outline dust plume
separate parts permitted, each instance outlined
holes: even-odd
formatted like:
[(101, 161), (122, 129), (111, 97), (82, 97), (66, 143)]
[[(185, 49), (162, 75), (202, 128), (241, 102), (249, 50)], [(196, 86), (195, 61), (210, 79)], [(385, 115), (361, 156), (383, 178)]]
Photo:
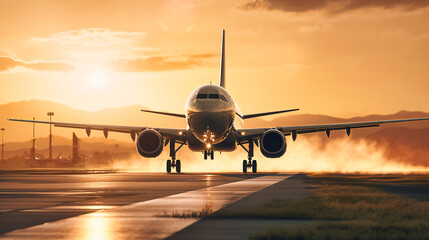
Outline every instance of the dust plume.
[[(386, 154), (388, 148), (375, 142), (362, 139), (343, 138), (325, 139), (318, 136), (313, 136), (309, 137), (299, 137), (295, 143), (289, 138), (287, 138), (287, 152), (283, 157), (275, 159), (270, 159), (263, 157), (258, 148), (255, 149), (255, 155), (254, 159), (258, 160), (258, 172), (318, 172), (363, 173), (398, 173), (429, 172), (429, 167), (420, 164), (412, 164), (401, 160), (403, 156), (397, 156), (393, 159)], [(247, 153), (239, 147), (236, 152), (215, 153), (215, 160), (204, 160), (202, 153), (195, 153), (185, 149), (178, 152), (177, 158), (181, 159), (182, 167), (182, 172), (241, 172), (242, 166), (242, 161), (247, 158)], [(136, 156), (126, 161), (120, 161), (113, 163), (113, 168), (130, 171), (161, 172), (165, 171), (165, 162), (168, 158), (168, 150), (164, 149), (163, 153), (155, 159), (146, 159)], [(427, 162), (424, 159), (419, 161)]]

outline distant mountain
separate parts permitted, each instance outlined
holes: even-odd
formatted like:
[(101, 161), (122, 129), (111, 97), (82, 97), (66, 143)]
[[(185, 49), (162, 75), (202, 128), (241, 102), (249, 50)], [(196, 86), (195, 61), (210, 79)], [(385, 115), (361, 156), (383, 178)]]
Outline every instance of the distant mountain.
[[(266, 121), (259, 118), (255, 118), (246, 120), (245, 125), (247, 127), (256, 127), (289, 126), (309, 124), (339, 123), (350, 122), (368, 121), (385, 120), (395, 119), (412, 118), (429, 117), (429, 113), (422, 112), (416, 111), (401, 111), (396, 113), (387, 115), (370, 115), (358, 117), (348, 118), (340, 118), (332, 117), (327, 115), (313, 114), (295, 114), (291, 115), (287, 113), (270, 121)], [(407, 125), (412, 128), (429, 128), (429, 122), (416, 122), (412, 123), (399, 123)]]
[[(125, 148), (134, 148), (135, 146), (132, 141), (121, 141), (113, 139), (107, 139), (99, 137), (84, 137), (79, 139), (80, 149), (92, 149), (95, 151), (99, 151), (110, 150), (112, 146), (118, 145)], [(6, 143), (8, 151), (13, 151), (18, 149), (27, 148), (32, 148), (32, 142), (33, 141), (29, 140), (24, 142), (10, 142)], [(72, 146), (72, 141), (71, 139), (59, 136), (53, 136), (53, 147), (62, 146)], [(49, 137), (44, 137), (36, 139), (36, 147), (39, 149), (44, 149), (49, 147)]]
[[(31, 147), (32, 129), (32, 124), (7, 121), (6, 118), (17, 118), (30, 119), (34, 116), (39, 120), (48, 120), (46, 114), (49, 110), (55, 112), (54, 121), (103, 124), (182, 128), (187, 127), (184, 119), (142, 112), (139, 110), (148, 108), (138, 105), (107, 109), (94, 112), (74, 109), (66, 105), (48, 101), (32, 100), (11, 103), (0, 105), (0, 126), (6, 128), (5, 135), (7, 150), (11, 153), (18, 153), (22, 154), (24, 150), (28, 151)], [(395, 157), (420, 165), (429, 165), (429, 121), (390, 124), (372, 128), (352, 130), (351, 139), (364, 139), (375, 143), (382, 147), (386, 147), (389, 157)], [(245, 123), (245, 128), (258, 127), (288, 126), (312, 124), (335, 123), (425, 117), (429, 117), (429, 113), (412, 111), (401, 111), (396, 113), (387, 115), (372, 115), (349, 118), (338, 118), (325, 115), (286, 113), (268, 121), (263, 118), (247, 119)], [(93, 131), (88, 139), (84, 130), (79, 129), (53, 128), (55, 152), (60, 151), (71, 152), (71, 136), (74, 131), (81, 140), (81, 151), (126, 151), (135, 152), (135, 146), (129, 135), (118, 133), (109, 133), (109, 137), (106, 141), (101, 132)], [(49, 125), (36, 125), (37, 147), (41, 152), (47, 151), (48, 143)], [(299, 135), (297, 141), (308, 136), (318, 136), (322, 139), (321, 144), (329, 144), (329, 140), (324, 132), (319, 133)], [(341, 138), (347, 136), (344, 131), (335, 131), (331, 134), (331, 138)]]
[[(325, 115), (311, 114), (300, 114), (288, 115), (287, 113), (283, 116), (276, 118), (270, 121), (266, 121), (259, 118), (250, 119), (245, 121), (245, 127), (262, 127), (285, 126), (296, 126), (310, 124), (322, 124), (337, 123), (356, 122), (365, 121), (388, 120), (395, 119), (414, 118), (429, 117), (429, 113), (414, 111), (401, 111), (396, 113), (387, 115), (372, 115), (350, 118), (338, 118)], [(404, 127), (414, 129), (422, 129), (429, 128), (429, 121), (424, 121), (420, 122), (412, 122), (389, 124), (378, 127), (352, 130), (352, 137), (364, 137), (380, 130), (392, 127)], [(331, 135), (334, 137), (345, 134), (340, 134), (336, 131)]]
[[(136, 105), (102, 110), (94, 112), (74, 109), (66, 105), (48, 101), (35, 100), (16, 102), (0, 105), (0, 126), (6, 127), (6, 142), (26, 141), (32, 139), (32, 124), (7, 121), (6, 118), (15, 118), (32, 119), (33, 116), (40, 120), (48, 120), (46, 114), (49, 110), (55, 112), (54, 121), (103, 124), (109, 124), (160, 127), (182, 128), (186, 127), (186, 123), (184, 119), (160, 115), (141, 112), (145, 107)], [(405, 111), (401, 111), (397, 113), (388, 115), (372, 115), (349, 118), (338, 118), (325, 115), (307, 114), (283, 114), (269, 121), (259, 118), (249, 119), (245, 121), (245, 127), (261, 127), (288, 126), (310, 124), (335, 123), (379, 120), (390, 119), (425, 117), (429, 117), (429, 113)], [(76, 132), (79, 138), (86, 135), (84, 130), (77, 129), (57, 128), (53, 128), (54, 136), (60, 136), (71, 138), (72, 132)], [(424, 122), (402, 123), (391, 125), (386, 125), (386, 127), (404, 127), (416, 129), (429, 128), (429, 121)], [(363, 137), (384, 128), (384, 126), (381, 128), (373, 128), (354, 130), (352, 136), (357, 137)], [(47, 136), (49, 127), (46, 125), (37, 124), (36, 129), (36, 136), (38, 138)], [(130, 137), (126, 134), (114, 133), (110, 133), (109, 138), (117, 139), (123, 141), (129, 141)], [(102, 133), (98, 131), (93, 131), (92, 136), (103, 137)]]
[[(135, 153), (135, 146), (133, 142), (129, 141), (121, 141), (113, 139), (107, 139), (98, 137), (94, 138), (94, 137), (89, 138), (86, 137), (79, 139), (79, 152), (82, 153), (105, 152), (105, 151), (112, 152), (124, 152)], [(30, 153), (30, 149), (32, 146), (32, 140), (22, 142), (10, 142), (5, 144), (5, 157), (7, 158), (13, 156), (20, 156), (25, 155), (25, 152)], [(62, 155), (66, 157), (72, 154), (72, 140), (70, 139), (58, 136), (53, 136), (53, 155), (56, 156), (62, 153)], [(48, 156), (49, 143), (49, 139), (50, 138), (46, 137), (36, 139), (36, 149), (37, 153), (44, 156)]]
[[(6, 141), (10, 142), (25, 141), (32, 138), (32, 124), (7, 121), (7, 118), (13, 118), (32, 119), (33, 116), (38, 120), (49, 120), (46, 114), (49, 110), (55, 113), (52, 121), (83, 123), (141, 126), (166, 127), (177, 128), (186, 127), (186, 123), (184, 119), (167, 117), (159, 115), (141, 112), (140, 109), (148, 109), (138, 105), (107, 109), (94, 112), (74, 109), (66, 105), (48, 101), (34, 100), (29, 101), (24, 101), (8, 103), (0, 106), (0, 126), (6, 128), (5, 135)], [(53, 128), (53, 135), (71, 138), (73, 131), (80, 137), (86, 136), (85, 131), (79, 129)], [(49, 125), (38, 124), (36, 127), (36, 137), (46, 137), (49, 133)], [(125, 141), (130, 141), (129, 135), (111, 133), (109, 137)], [(101, 132), (93, 131), (93, 136), (103, 137)]]
[[(63, 104), (48, 101), (34, 100), (11, 103), (0, 105), (0, 126), (6, 127), (6, 141), (10, 142), (19, 141), (25, 141), (32, 138), (32, 124), (7, 121), (6, 118), (15, 118), (32, 119), (33, 115), (38, 120), (48, 120), (46, 114), (49, 110), (55, 112), (54, 121), (73, 122), (80, 123), (109, 124), (160, 127), (183, 128), (187, 127), (184, 119), (160, 115), (141, 112), (140, 109), (148, 109), (137, 105), (107, 109), (94, 112), (75, 109)], [(372, 115), (350, 118), (338, 118), (325, 115), (307, 114), (294, 114), (288, 113), (281, 115), (268, 122), (262, 118), (249, 119), (245, 121), (245, 127), (262, 127), (285, 126), (311, 124), (334, 123), (378, 120), (391, 119), (423, 117), (429, 117), (429, 113), (405, 111), (402, 111), (397, 113), (388, 115)], [(80, 138), (86, 135), (84, 130), (60, 128), (53, 128), (54, 136), (60, 136), (71, 138), (72, 132), (75, 132)], [(399, 126), (417, 129), (429, 128), (429, 121), (424, 122), (406, 123), (395, 124), (395, 126)], [(37, 124), (36, 129), (36, 135), (38, 138), (47, 136), (49, 127), (46, 125)], [(381, 128), (371, 128), (369, 129), (360, 129), (352, 132), (355, 134), (364, 136), (379, 130)], [(108, 137), (124, 141), (129, 141), (130, 137), (125, 134), (111, 133)], [(102, 137), (102, 132), (92, 131), (94, 136)]]

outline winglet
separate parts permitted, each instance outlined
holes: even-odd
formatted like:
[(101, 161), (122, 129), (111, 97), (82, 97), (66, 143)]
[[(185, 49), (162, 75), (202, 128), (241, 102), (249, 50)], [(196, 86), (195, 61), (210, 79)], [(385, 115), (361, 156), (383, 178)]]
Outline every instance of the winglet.
[(226, 88), (225, 81), (225, 31), (223, 28), (222, 33), (222, 38), (221, 51), (220, 68), (220, 74), (219, 85), (224, 88)]

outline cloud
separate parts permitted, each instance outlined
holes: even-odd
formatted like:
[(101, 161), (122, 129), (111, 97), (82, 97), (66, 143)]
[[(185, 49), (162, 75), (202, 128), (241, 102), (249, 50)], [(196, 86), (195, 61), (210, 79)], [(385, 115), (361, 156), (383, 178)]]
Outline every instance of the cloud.
[(374, 8), (391, 9), (395, 8), (407, 11), (415, 10), (421, 8), (429, 7), (429, 0), (302, 0), (298, 1), (294, 0), (247, 0), (238, 7), (245, 10), (257, 9), (274, 10), (279, 10), (287, 12), (293, 12), (298, 13), (312, 11), (325, 11), (332, 14), (336, 14), (365, 8)]
[(82, 45), (86, 47), (107, 46), (118, 44), (125, 44), (142, 37), (146, 35), (145, 33), (141, 32), (114, 31), (109, 29), (101, 28), (85, 28), (87, 29), (73, 30), (61, 32), (52, 34), (48, 37), (35, 37), (31, 38), (32, 41), (41, 42), (45, 42), (56, 43), (64, 45)]
[(125, 58), (119, 59), (109, 63), (114, 70), (125, 72), (154, 72), (175, 70), (179, 70), (186, 69), (203, 64), (203, 60), (215, 56), (214, 54), (198, 54), (196, 55), (167, 56), (154, 56), (139, 58), (132, 58), (134, 59)]
[[(286, 154), (280, 158), (275, 159), (263, 157), (259, 150), (255, 148), (255, 158), (258, 162), (258, 171), (263, 172), (329, 172), (352, 173), (378, 173), (382, 174), (393, 173), (416, 173), (427, 174), (429, 171), (428, 163), (423, 163), (427, 154), (422, 157), (420, 164), (417, 159), (411, 162), (404, 159), (405, 154), (398, 155), (396, 159), (392, 159), (386, 156), (386, 149), (382, 146), (378, 145), (371, 141), (363, 139), (355, 140), (348, 138), (340, 138), (332, 139), (328, 141), (317, 136), (302, 136), (295, 142), (287, 138), (288, 145)], [(247, 153), (240, 150), (215, 155), (215, 161), (201, 161), (202, 157), (200, 153), (193, 152), (185, 148), (177, 154), (182, 160), (182, 170), (189, 172), (235, 172), (240, 171), (240, 162)], [(154, 159), (149, 159), (145, 158), (144, 161), (135, 153), (131, 158), (124, 161), (114, 161), (107, 166), (111, 168), (132, 171), (158, 172), (164, 169), (165, 162), (159, 160), (168, 158), (168, 151), (164, 150), (160, 156)]]
[(13, 57), (5, 56), (0, 56), (0, 71), (6, 71), (10, 69), (12, 69), (16, 67), (21, 67), (42, 71), (70, 71), (74, 69), (74, 67), (67, 63), (58, 61), (30, 61), (28, 62), (12, 58)]

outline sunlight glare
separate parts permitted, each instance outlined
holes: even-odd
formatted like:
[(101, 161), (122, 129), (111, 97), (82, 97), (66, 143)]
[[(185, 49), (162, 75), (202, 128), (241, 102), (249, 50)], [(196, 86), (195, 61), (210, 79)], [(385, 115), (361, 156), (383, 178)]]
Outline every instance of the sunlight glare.
[(90, 76), (89, 81), (90, 79), (90, 84), (93, 88), (97, 88), (98, 89), (104, 87), (106, 83), (106, 77), (104, 73), (105, 72), (99, 71), (94, 71)]

